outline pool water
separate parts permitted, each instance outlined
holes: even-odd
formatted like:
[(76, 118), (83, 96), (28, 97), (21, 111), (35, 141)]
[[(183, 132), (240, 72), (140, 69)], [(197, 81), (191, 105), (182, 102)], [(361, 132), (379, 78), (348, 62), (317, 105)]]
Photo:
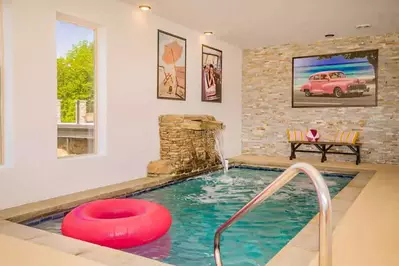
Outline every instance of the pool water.
[[(213, 240), (216, 229), (269, 184), (282, 172), (233, 168), (226, 174), (219, 172), (204, 176), (134, 196), (133, 198), (143, 199), (160, 203), (169, 209), (173, 218), (173, 224), (168, 234), (156, 241), (141, 247), (129, 249), (125, 251), (179, 266), (199, 266), (214, 265), (213, 250)], [(230, 228), (222, 235), (221, 248), (223, 261), (225, 266), (263, 266), (303, 228), (318, 211), (317, 196), (310, 179), (301, 174), (296, 177), (288, 184), (264, 203)], [(343, 175), (323, 174), (333, 198), (353, 177)], [(35, 227), (60, 234), (62, 218), (34, 225)]]

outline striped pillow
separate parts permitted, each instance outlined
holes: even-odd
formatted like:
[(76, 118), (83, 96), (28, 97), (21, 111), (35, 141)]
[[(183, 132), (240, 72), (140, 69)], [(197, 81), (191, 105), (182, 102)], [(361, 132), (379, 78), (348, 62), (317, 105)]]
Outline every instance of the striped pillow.
[(297, 130), (291, 130), (287, 129), (287, 133), (288, 141), (307, 141), (306, 134), (306, 132)]
[(359, 137), (359, 132), (355, 131), (338, 131), (338, 132), (335, 138), (335, 142), (347, 143), (354, 144), (355, 144)]

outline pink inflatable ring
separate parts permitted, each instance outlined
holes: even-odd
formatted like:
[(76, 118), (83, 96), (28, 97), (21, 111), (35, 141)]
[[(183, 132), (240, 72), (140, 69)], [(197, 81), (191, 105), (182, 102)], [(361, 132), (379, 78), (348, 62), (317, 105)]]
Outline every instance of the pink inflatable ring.
[(143, 200), (131, 199), (111, 199), (107, 200), (100, 200), (84, 204), (74, 209), (64, 217), (61, 229), (63, 235), (100, 245), (117, 249), (124, 249), (142, 245), (154, 241), (167, 233), (172, 223), (172, 218), (168, 210), (161, 205)]

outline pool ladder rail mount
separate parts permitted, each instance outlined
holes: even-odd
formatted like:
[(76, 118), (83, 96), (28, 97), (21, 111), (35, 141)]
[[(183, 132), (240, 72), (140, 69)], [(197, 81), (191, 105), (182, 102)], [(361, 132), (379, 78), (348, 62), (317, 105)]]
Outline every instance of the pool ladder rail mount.
[(328, 187), (319, 171), (311, 165), (306, 163), (297, 163), (287, 169), (261, 192), (237, 212), (233, 216), (217, 229), (214, 239), (214, 255), (216, 266), (223, 266), (220, 248), (220, 242), (222, 233), (248, 213), (260, 205), (267, 199), (290, 181), (301, 172), (305, 173), (312, 181), (315, 187), (317, 193), (320, 211), (319, 214), (319, 266), (332, 266), (332, 227), (331, 223), (332, 215), (332, 208), (331, 199)]

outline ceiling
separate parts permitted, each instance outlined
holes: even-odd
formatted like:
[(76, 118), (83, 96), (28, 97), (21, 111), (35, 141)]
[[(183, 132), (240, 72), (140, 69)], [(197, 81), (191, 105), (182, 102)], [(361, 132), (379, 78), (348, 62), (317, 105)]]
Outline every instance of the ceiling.
[[(331, 1), (321, 0), (121, 0), (136, 5), (141, 4), (151, 4), (152, 12), (159, 16), (201, 32), (208, 31), (213, 31), (216, 37), (227, 42), (243, 48), (250, 48), (294, 42), (307, 43), (323, 39), (325, 34), (332, 33), (339, 37), (358, 35), (367, 35), (399, 32), (399, 0), (335, 0)], [(355, 25), (368, 23), (372, 25), (370, 29), (356, 30)]]

